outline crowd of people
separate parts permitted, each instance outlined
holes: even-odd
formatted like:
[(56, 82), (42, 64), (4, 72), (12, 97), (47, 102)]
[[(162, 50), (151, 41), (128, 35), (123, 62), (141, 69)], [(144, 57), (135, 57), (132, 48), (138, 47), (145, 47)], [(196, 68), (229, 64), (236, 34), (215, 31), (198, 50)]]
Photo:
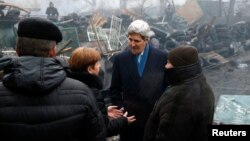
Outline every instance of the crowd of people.
[(62, 41), (62, 34), (58, 27), (49, 20), (43, 18), (33, 17), (23, 19), (19, 22), (17, 33), (16, 50), (18, 57), (12, 58), (0, 58), (0, 70), (2, 70), (2, 78), (0, 84), (0, 131), (4, 139), (13, 140), (39, 141), (46, 140), (75, 141), (81, 140), (92, 141), (105, 141), (107, 137), (120, 134), (120, 141), (208, 141), (208, 130), (207, 126), (212, 123), (214, 108), (214, 94), (202, 72), (201, 66), (199, 62), (197, 49), (191, 46), (180, 46), (169, 51), (168, 53), (153, 46), (149, 43), (150, 37), (150, 27), (147, 22), (140, 20), (135, 20), (129, 25), (128, 30), (129, 47), (115, 56), (114, 57), (111, 85), (108, 92), (111, 99), (110, 103), (106, 103), (105, 99), (107, 95), (103, 96), (103, 82), (100, 76), (100, 66), (101, 55), (95, 48), (83, 47), (79, 47), (74, 50), (68, 60), (56, 56), (56, 48), (58, 43)]

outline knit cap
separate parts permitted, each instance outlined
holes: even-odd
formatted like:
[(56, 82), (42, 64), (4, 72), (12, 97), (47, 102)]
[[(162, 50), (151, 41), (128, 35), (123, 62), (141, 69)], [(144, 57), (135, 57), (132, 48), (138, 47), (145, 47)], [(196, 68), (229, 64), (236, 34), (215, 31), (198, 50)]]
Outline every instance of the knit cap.
[(168, 59), (170, 62), (174, 67), (178, 67), (185, 66), (193, 64), (197, 62), (199, 58), (198, 56), (198, 52), (196, 48), (191, 46), (180, 46), (178, 47), (177, 47), (171, 50), (170, 51), (168, 55)]

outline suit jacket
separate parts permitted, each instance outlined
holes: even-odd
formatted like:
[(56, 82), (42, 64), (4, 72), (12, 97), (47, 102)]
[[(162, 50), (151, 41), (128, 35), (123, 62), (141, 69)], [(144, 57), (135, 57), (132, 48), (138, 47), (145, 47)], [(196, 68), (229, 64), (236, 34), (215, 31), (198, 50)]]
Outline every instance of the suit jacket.
[(142, 77), (139, 76), (135, 59), (136, 56), (132, 54), (130, 50), (126, 50), (116, 56), (114, 62), (113, 67), (112, 80), (110, 90), (111, 95), (113, 104), (118, 106), (123, 107), (129, 112), (129, 115), (135, 115), (137, 120), (136, 119), (136, 124), (144, 129), (145, 124), (148, 117), (156, 101), (162, 94), (167, 85), (167, 81), (165, 77), (164, 72), (165, 66), (167, 62), (167, 53), (158, 49), (149, 46), (149, 51), (148, 56), (145, 67), (143, 72)]

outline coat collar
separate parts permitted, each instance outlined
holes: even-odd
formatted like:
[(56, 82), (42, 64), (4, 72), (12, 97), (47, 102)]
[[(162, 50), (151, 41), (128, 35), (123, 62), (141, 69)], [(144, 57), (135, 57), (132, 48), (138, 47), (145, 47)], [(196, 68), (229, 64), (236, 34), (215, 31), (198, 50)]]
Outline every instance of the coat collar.
[(202, 73), (202, 69), (200, 64), (199, 61), (198, 62), (193, 64), (181, 67), (179, 67), (168, 69), (165, 70), (166, 74), (171, 85), (177, 85), (184, 82), (195, 78), (201, 75)]
[(136, 55), (134, 55), (129, 51), (131, 50), (127, 50), (126, 53), (126, 58), (125, 56), (126, 62), (124, 59), (124, 64), (128, 70), (128, 71), (130, 74), (130, 75), (134, 80), (135, 81), (139, 83), (140, 80), (143, 79), (144, 76), (147, 76), (147, 74), (152, 73), (153, 73), (151, 69), (152, 68), (156, 67), (157, 63), (154, 63), (158, 61), (159, 60), (156, 60), (154, 56), (157, 55), (154, 50), (155, 50), (154, 48), (149, 45), (148, 55), (145, 66), (142, 76), (143, 77), (140, 77), (137, 69), (137, 65), (135, 59), (136, 59)]
[(96, 75), (91, 74), (86, 72), (80, 71), (76, 71), (68, 70), (67, 72), (67, 76), (74, 79), (78, 80), (84, 83), (89, 87), (92, 88), (96, 88), (100, 90), (103, 88), (103, 84), (101, 78)]

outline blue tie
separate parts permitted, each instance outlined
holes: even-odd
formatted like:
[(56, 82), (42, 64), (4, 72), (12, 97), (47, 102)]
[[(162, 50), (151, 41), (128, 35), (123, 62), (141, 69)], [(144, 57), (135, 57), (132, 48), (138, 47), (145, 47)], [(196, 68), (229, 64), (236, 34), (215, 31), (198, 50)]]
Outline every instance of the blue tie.
[(137, 62), (139, 67), (139, 65), (140, 64), (142, 57), (141, 53), (138, 57)]
[(141, 64), (142, 57), (143, 55), (141, 53), (139, 56), (138, 54), (137, 61), (138, 72), (141, 77), (142, 75), (143, 69), (142, 62)]

